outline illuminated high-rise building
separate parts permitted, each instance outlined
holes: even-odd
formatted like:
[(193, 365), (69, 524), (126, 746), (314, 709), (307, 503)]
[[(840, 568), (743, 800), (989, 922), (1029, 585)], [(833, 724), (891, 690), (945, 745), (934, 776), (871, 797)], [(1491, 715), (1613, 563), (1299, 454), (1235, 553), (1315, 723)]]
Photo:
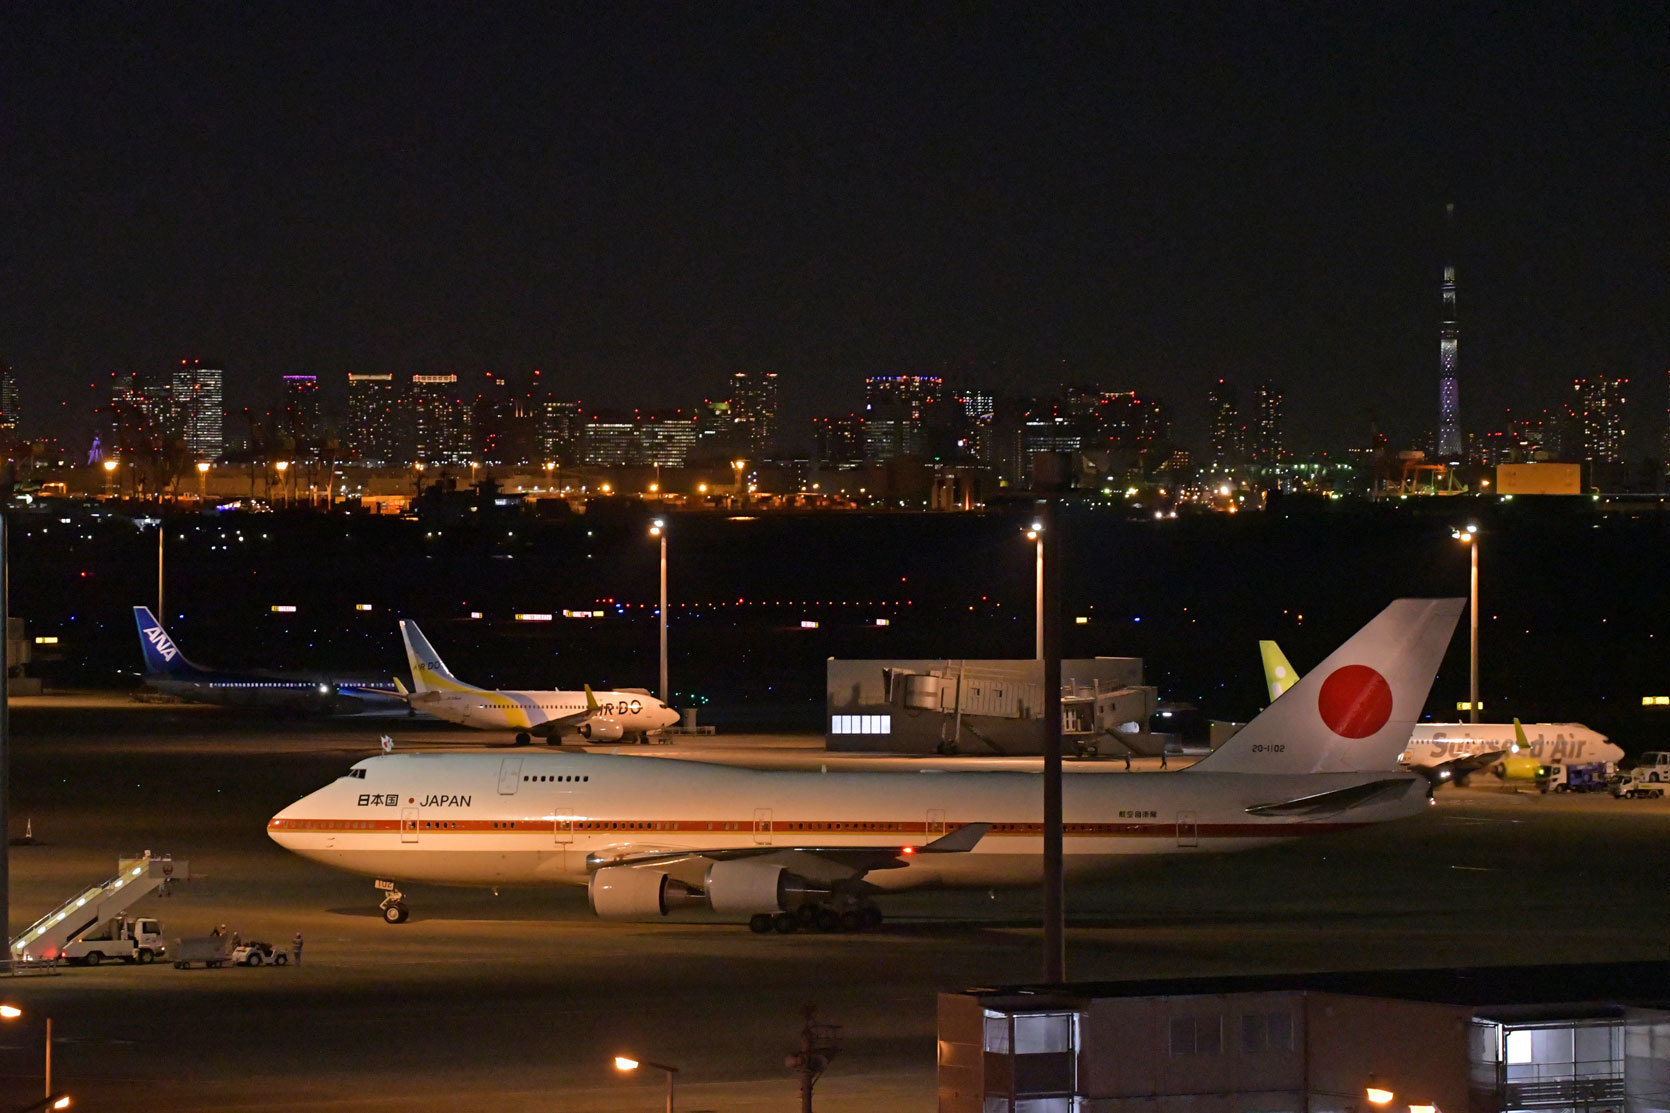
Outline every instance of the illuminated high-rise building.
[(170, 405), (175, 419), (170, 423), (184, 439), (188, 452), (199, 460), (219, 459), (224, 447), (223, 422), (224, 414), (223, 381), (225, 372), (216, 361), (206, 362), (194, 359), (182, 359), (172, 373)]
[(1283, 406), (1283, 391), (1271, 383), (1261, 383), (1254, 390), (1250, 453), (1250, 461), (1264, 474), (1273, 476), (1278, 473), (1284, 453)]
[(428, 464), (468, 464), (474, 455), (472, 411), (459, 396), (457, 374), (413, 374), (405, 405), (410, 418), (411, 460)]
[(1213, 468), (1221, 470), (1232, 469), (1240, 463), (1244, 453), (1244, 432), (1236, 388), (1221, 379), (1208, 391), (1209, 427), (1209, 454)]
[(399, 412), (397, 386), (392, 373), (349, 373), (347, 377), (347, 421), (344, 429), (343, 450), (349, 458), (374, 467), (387, 466), (403, 462), (399, 458)]
[[(1458, 349), (1459, 337), (1456, 297), (1456, 269), (1452, 262), (1447, 262), (1443, 269), (1443, 282), (1441, 290), (1442, 306), (1440, 329), (1440, 406), (1437, 452), (1443, 461), (1460, 461), (1462, 452), (1462, 441), (1459, 425)], [(1453, 236), (1454, 205), (1446, 205), (1446, 226)]]
[(581, 458), (581, 449), (585, 418), (581, 402), (555, 399), (547, 397), (536, 402), (535, 437), (540, 461), (566, 466), (578, 464)]
[(20, 419), (20, 398), (15, 375), (12, 366), (0, 362), (0, 439), (8, 443), (15, 439)]
[(936, 376), (901, 375), (897, 376), (872, 376), (865, 379), (864, 452), (866, 460), (878, 462), (904, 455), (925, 456), (928, 450), (927, 428), (937, 418), (944, 399), (944, 380)]
[(857, 414), (813, 418), (814, 457), (818, 464), (825, 466), (837, 466), (859, 463), (863, 458), (864, 442), (863, 438), (864, 420)]
[(1624, 462), (1626, 388), (1629, 380), (1601, 376), (1574, 380), (1574, 392), (1572, 414), (1580, 458), (1585, 461), (1607, 464), (1618, 464)]
[(283, 376), (279, 434), (291, 439), (298, 455), (305, 457), (316, 454), (323, 432), (323, 423), (318, 378), (313, 375), (292, 374)]
[(755, 458), (763, 456), (773, 447), (778, 405), (778, 375), (773, 372), (738, 372), (732, 375), (732, 393), (730, 401), (730, 417), (739, 426), (740, 442)]

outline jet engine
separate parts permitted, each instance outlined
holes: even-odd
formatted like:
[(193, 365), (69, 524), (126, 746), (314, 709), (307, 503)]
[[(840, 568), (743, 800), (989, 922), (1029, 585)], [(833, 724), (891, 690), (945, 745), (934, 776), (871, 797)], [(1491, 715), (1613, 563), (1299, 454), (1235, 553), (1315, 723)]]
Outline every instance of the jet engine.
[(595, 915), (604, 920), (626, 920), (667, 915), (669, 908), (686, 903), (699, 902), (701, 896), (692, 892), (687, 886), (664, 873), (647, 868), (639, 869), (623, 866), (601, 868), (593, 873), (588, 884), (588, 897)]
[(576, 733), (591, 742), (610, 742), (620, 740), (624, 735), (624, 728), (618, 720), (594, 717), (579, 725)]
[(705, 886), (708, 904), (715, 912), (727, 914), (751, 914), (787, 910), (807, 900), (822, 900), (830, 895), (829, 890), (816, 888), (813, 883), (778, 866), (744, 859), (729, 859), (714, 862), (708, 869)]

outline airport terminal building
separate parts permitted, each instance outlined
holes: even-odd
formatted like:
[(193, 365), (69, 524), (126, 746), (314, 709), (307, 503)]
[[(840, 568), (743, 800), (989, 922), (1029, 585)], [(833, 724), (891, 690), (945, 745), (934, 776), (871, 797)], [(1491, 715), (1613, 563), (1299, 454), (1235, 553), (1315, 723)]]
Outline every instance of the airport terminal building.
[[(918, 754), (1033, 755), (1043, 752), (1043, 665), (1039, 660), (830, 659), (827, 665), (827, 746), (828, 750)], [(1169, 739), (1151, 733), (1151, 719), (1158, 706), (1156, 690), (1143, 684), (1141, 658), (1098, 657), (1062, 661), (1063, 742), (1066, 752), (1092, 755), (1159, 754)]]
[[(938, 1110), (943, 1113), (1653, 1113), (1670, 1108), (1670, 1014), (1657, 996), (1643, 1003), (1634, 994), (1666, 987), (1667, 968), (1657, 963), (1645, 977), (1618, 967), (1519, 968), (1245, 977), (975, 990), (939, 995)], [(1538, 1002), (1584, 988), (1633, 991), (1575, 1004)]]

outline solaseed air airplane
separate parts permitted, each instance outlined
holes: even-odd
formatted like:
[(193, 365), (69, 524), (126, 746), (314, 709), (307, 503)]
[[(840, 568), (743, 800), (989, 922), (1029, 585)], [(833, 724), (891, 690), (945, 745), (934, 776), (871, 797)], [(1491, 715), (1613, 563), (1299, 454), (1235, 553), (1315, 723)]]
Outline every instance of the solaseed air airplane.
[(397, 684), (413, 708), (450, 722), (485, 730), (512, 730), (518, 745), (527, 745), (536, 734), (554, 744), (564, 733), (573, 734), (592, 742), (612, 742), (627, 737), (641, 737), (677, 723), (679, 714), (643, 689), (625, 689), (595, 693), (588, 687), (578, 691), (487, 690), (469, 685), (453, 676), (413, 621), (399, 622), (415, 687), (410, 694)]
[[(1010, 772), (808, 772), (752, 769), (632, 756), (577, 754), (402, 753), (362, 759), (342, 777), (279, 812), (267, 824), (271, 839), (302, 856), (379, 879), (385, 920), (397, 924), (408, 916), (399, 881), (481, 886), (560, 884), (588, 887), (592, 910), (609, 920), (660, 917), (679, 905), (746, 917), (755, 932), (791, 931), (801, 924), (850, 929), (880, 923), (877, 893), (931, 886), (985, 888), (1034, 884), (1042, 873), (1042, 777)], [(1462, 600), (1397, 600), (1230, 740), (1187, 770), (1170, 774), (1080, 773), (1063, 780), (1066, 876), (1075, 880), (1105, 876), (1127, 855), (1238, 850), (1417, 815), (1429, 805), (1428, 783), (1395, 763), (1424, 704), (1462, 606)]]
[[(1517, 719), (1510, 723), (1416, 723), (1401, 760), (1404, 765), (1436, 781), (1452, 780), (1463, 785), (1471, 774), (1488, 767), (1504, 780), (1535, 780), (1546, 765), (1619, 762), (1624, 752), (1604, 735), (1579, 723), (1537, 723), (1522, 726)], [(1299, 677), (1274, 641), (1258, 642), (1268, 687), (1274, 699)]]

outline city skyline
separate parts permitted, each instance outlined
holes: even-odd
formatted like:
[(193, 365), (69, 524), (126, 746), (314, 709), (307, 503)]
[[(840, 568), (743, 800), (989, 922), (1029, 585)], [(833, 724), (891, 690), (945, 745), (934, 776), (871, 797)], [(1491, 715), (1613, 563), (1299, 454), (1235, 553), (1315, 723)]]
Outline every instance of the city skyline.
[(603, 407), (716, 395), (735, 370), (776, 369), (787, 429), (853, 407), (853, 383), (869, 375), (934, 374), (1004, 394), (1041, 394), (1074, 380), (1172, 398), (1177, 426), (1198, 443), (1208, 414), (1187, 402), (1216, 380), (1282, 383), (1295, 445), (1359, 442), (1372, 419), (1402, 444), (1435, 426), (1432, 285), (1445, 260), (1443, 204), (1458, 205), (1468, 334), (1460, 424), (1560, 397), (1571, 378), (1609, 376), (1646, 384), (1640, 412), (1660, 415), (1670, 340), (1657, 168), (1667, 162), (1666, 14), (1623, 7), (1459, 9), (1433, 20), (1416, 13), (1340, 11), (1313, 18), (1256, 9), (1214, 15), (1163, 8), (979, 14), (753, 8), (723, 17), (662, 8), (548, 9), (536, 17), (316, 6), (265, 14), (96, 6), (18, 12), (23, 51), (7, 75), (11, 264), (0, 316), (0, 357), (18, 370), (26, 422), (50, 429), (110, 372), (149, 368), (194, 352), (225, 358), (230, 393), (278, 375), (543, 370), (555, 391)]

